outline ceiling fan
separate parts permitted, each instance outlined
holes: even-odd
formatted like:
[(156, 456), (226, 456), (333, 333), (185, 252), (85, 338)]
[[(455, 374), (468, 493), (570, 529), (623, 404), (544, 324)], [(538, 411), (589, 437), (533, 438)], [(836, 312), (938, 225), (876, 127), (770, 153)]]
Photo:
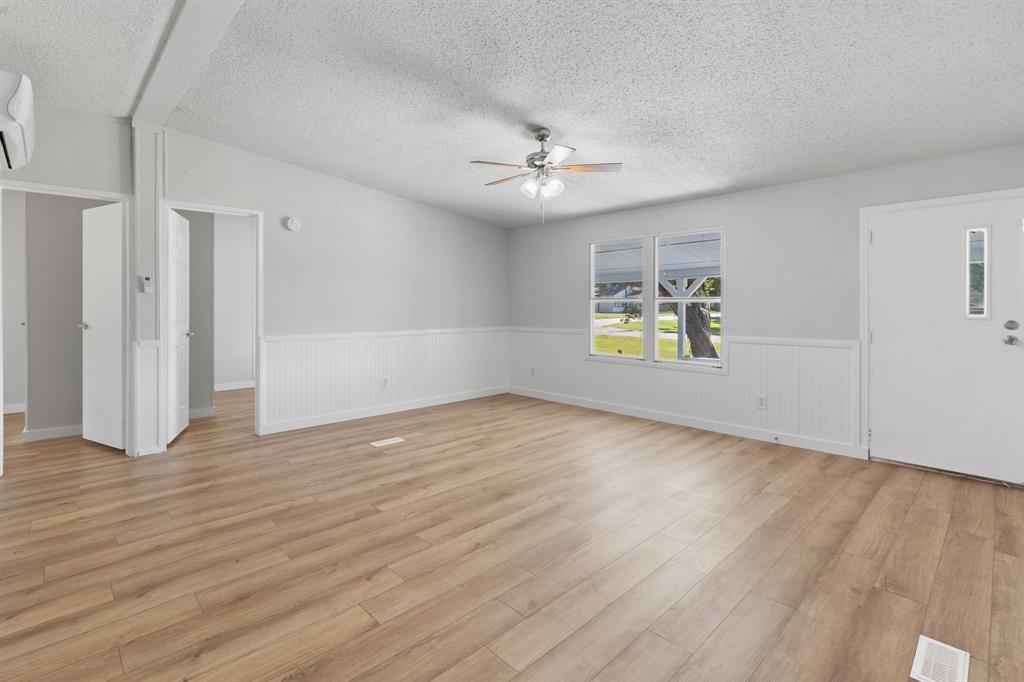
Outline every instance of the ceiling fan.
[(525, 172), (487, 183), (484, 186), (500, 185), (521, 178), (527, 178), (521, 186), (521, 191), (530, 199), (539, 197), (541, 201), (558, 196), (565, 190), (565, 184), (559, 173), (590, 172), (619, 172), (622, 168), (622, 163), (576, 164), (566, 164), (562, 163), (576, 150), (571, 147), (556, 144), (549, 150), (545, 149), (552, 132), (547, 128), (541, 127), (533, 130), (534, 137), (541, 145), (540, 150), (527, 155), (525, 165), (484, 161), (473, 161), (469, 163), (476, 164), (516, 168)]

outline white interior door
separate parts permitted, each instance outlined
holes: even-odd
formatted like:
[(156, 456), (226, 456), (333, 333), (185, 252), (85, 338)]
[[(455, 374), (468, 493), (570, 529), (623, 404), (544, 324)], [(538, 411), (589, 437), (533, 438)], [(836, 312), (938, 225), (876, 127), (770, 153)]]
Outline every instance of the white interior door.
[(82, 211), (83, 266), (82, 271), (82, 304), (83, 318), (81, 323), (82, 345), (82, 432), (85, 439), (124, 450), (124, 338), (123, 205), (115, 203)]
[(168, 278), (168, 311), (169, 333), (168, 362), (168, 442), (172, 441), (187, 427), (189, 420), (189, 343), (191, 332), (189, 328), (189, 221), (173, 210), (169, 214), (168, 252), (169, 257)]
[(869, 278), (869, 420), (871, 456), (1019, 483), (1024, 481), (1024, 339), (1024, 190), (981, 195), (953, 202), (870, 213)]

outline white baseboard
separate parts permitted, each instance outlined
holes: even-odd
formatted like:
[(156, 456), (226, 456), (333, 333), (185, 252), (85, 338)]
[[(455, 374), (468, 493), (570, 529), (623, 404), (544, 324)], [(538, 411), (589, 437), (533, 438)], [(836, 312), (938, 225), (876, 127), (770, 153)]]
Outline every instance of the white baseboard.
[(775, 433), (761, 429), (690, 417), (614, 403), (586, 399), (568, 395), (513, 386), (507, 392), (529, 397), (664, 422), (746, 438), (778, 443), (791, 446), (862, 459), (868, 459), (868, 450), (856, 445), (810, 438), (791, 434)]
[(162, 453), (166, 452), (166, 448), (145, 448), (141, 449), (137, 452), (133, 453), (125, 453), (132, 457), (139, 457)]
[(24, 430), (22, 434), (22, 442), (31, 442), (49, 439), (73, 436), (78, 436), (82, 434), (82, 424), (38, 429)]
[(262, 424), (258, 431), (258, 435), (265, 435), (370, 417), (473, 399), (497, 395), (510, 392), (509, 386), (499, 386), (457, 393), (447, 394), (422, 399), (399, 402), (348, 411)]
[(209, 407), (190, 409), (189, 414), (190, 419), (204, 418), (214, 416), (216, 413), (215, 407)]
[(13, 403), (11, 404), (5, 404), (3, 407), (3, 414), (8, 414), (23, 413), (25, 410), (25, 403)]
[(248, 380), (249, 381), (230, 382), (215, 384), (214, 389), (216, 392), (245, 389), (250, 389), (255, 387), (254, 381)]

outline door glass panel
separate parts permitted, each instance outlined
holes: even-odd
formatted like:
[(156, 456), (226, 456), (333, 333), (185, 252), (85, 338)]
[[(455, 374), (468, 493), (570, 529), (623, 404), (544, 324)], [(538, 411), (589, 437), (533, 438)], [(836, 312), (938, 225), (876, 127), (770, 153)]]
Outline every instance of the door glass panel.
[(967, 229), (967, 270), (966, 275), (967, 297), (967, 317), (987, 317), (988, 285), (988, 230), (984, 228)]

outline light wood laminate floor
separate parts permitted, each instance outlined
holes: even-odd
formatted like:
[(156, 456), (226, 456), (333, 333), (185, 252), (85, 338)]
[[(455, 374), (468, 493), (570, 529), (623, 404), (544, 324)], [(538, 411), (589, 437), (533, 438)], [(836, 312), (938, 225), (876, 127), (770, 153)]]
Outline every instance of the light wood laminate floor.
[[(427, 680), (871, 680), (906, 680), (919, 633), (971, 651), (973, 680), (1024, 680), (1024, 490), (769, 444), (509, 395), (259, 438), (252, 435), (251, 391), (218, 394), (217, 416), (195, 421), (166, 454), (136, 459), (73, 438), (19, 445), (20, 416), (5, 418), (7, 475), (0, 481), (0, 679), (7, 680)], [(407, 442), (378, 450), (368, 442), (399, 435)]]

